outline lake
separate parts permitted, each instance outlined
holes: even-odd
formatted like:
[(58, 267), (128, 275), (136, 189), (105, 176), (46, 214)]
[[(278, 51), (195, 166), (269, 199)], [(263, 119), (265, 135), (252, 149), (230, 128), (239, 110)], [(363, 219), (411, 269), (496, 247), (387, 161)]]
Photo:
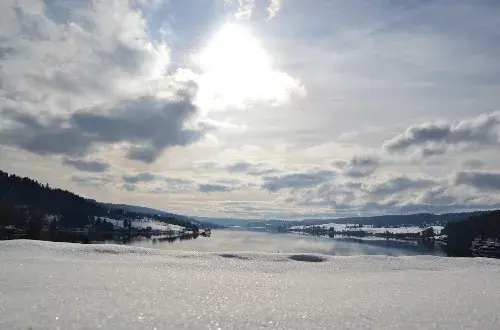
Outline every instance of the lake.
[(207, 252), (226, 252), (247, 251), (291, 253), (315, 253), (344, 256), (353, 255), (380, 255), (399, 256), (420, 255), (425, 254), (430, 255), (447, 256), (443, 251), (416, 243), (381, 239), (372, 239), (361, 242), (355, 239), (318, 237), (295, 234), (273, 233), (250, 231), (225, 229), (212, 231), (211, 237), (200, 237), (196, 239), (177, 241), (172, 243), (155, 239), (137, 238), (127, 243), (128, 245), (169, 250), (183, 250)]

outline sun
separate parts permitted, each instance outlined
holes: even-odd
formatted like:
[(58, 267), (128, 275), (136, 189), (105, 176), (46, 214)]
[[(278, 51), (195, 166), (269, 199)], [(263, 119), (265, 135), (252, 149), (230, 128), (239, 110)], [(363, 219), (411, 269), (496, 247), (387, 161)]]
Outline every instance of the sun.
[(243, 74), (247, 76), (257, 76), (271, 70), (271, 62), (269, 57), (258, 41), (250, 32), (247, 28), (236, 24), (226, 24), (215, 35), (201, 55), (201, 68), (208, 74), (216, 74), (222, 77), (236, 78), (237, 74)]
[(223, 108), (229, 106), (235, 106), (244, 107), (256, 102), (265, 101), (273, 102), (282, 99), (287, 91), (283, 89), (284, 84), (289, 83), (292, 78), (281, 72), (274, 70), (271, 58), (261, 44), (248, 27), (234, 23), (227, 23), (221, 27), (210, 40), (205, 48), (199, 55), (199, 64), (203, 73), (200, 84), (202, 102), (212, 108)]

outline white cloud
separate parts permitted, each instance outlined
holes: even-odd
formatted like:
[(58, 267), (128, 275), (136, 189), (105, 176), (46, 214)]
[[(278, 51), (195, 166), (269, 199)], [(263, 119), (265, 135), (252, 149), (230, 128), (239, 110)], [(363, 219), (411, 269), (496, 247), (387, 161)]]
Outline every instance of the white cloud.
[[(148, 90), (148, 83), (153, 80), (162, 78), (170, 61), (170, 51), (167, 45), (151, 43), (147, 34), (147, 23), (140, 11), (132, 9), (127, 1), (95, 1), (92, 6), (87, 6), (88, 2), (46, 3), (39, 1), (27, 1), (16, 5), (14, 1), (2, 2), (2, 37), (0, 41), (0, 49), (6, 50), (3, 55), (2, 86), (1, 96), (3, 100), (3, 107), (9, 106), (29, 112), (37, 112), (43, 109), (64, 114), (79, 108), (106, 101), (115, 100), (125, 96), (140, 95)], [(55, 18), (53, 11), (65, 13), (67, 9), (68, 14)]]
[(256, 19), (256, 15), (259, 18), (264, 16), (266, 20), (272, 19), (276, 16), (282, 5), (283, 0), (266, 0), (262, 1), (256, 0), (224, 0), (227, 5), (234, 10), (234, 14), (235, 18), (241, 20)]
[[(2, 36), (0, 46), (2, 62), (0, 100), (0, 110), (4, 119), (0, 125), (0, 142), (40, 154), (62, 154), (81, 156), (96, 150), (95, 145), (128, 143), (128, 157), (150, 163), (156, 160), (165, 147), (194, 142), (200, 139), (203, 134), (198, 127), (186, 127), (196, 114), (197, 110), (192, 101), (192, 76), (186, 68), (167, 75), (170, 58), (170, 49), (165, 43), (151, 41), (148, 32), (148, 23), (140, 10), (133, 8), (128, 0), (109, 1), (96, 0), (89, 2), (55, 2), (25, 1), (18, 5), (12, 1), (2, 2)], [(184, 100), (179, 104), (179, 94)], [(157, 125), (155, 130), (150, 124)]]
[(269, 13), (269, 19), (271, 19), (275, 17), (280, 9), (282, 5), (283, 0), (271, 0), (269, 6), (268, 5), (267, 10)]

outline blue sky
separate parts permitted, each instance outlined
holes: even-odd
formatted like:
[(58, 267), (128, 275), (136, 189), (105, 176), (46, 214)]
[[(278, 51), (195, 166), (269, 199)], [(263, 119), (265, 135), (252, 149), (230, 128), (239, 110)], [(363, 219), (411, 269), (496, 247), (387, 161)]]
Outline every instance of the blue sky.
[(495, 1), (406, 1), (194, 0), (156, 0), (72, 1), (6, 0), (0, 6), (0, 168), (104, 201), (138, 204), (190, 215), (253, 218), (283, 217), (292, 218), (422, 212), (442, 212), (499, 207), (500, 196), (500, 115), (498, 106), (500, 99), (500, 5)]

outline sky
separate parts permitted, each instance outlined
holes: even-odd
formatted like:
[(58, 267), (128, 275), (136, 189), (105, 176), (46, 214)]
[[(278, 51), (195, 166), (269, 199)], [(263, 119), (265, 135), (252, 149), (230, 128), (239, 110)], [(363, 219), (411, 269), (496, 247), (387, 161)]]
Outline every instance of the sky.
[(236, 0), (3, 0), (0, 4), (0, 169), (24, 176), (101, 201), (147, 206), (192, 216), (264, 219), (275, 218), (294, 219), (427, 212), (437, 213), (500, 208), (500, 2), (488, 0), (364, 1)]

